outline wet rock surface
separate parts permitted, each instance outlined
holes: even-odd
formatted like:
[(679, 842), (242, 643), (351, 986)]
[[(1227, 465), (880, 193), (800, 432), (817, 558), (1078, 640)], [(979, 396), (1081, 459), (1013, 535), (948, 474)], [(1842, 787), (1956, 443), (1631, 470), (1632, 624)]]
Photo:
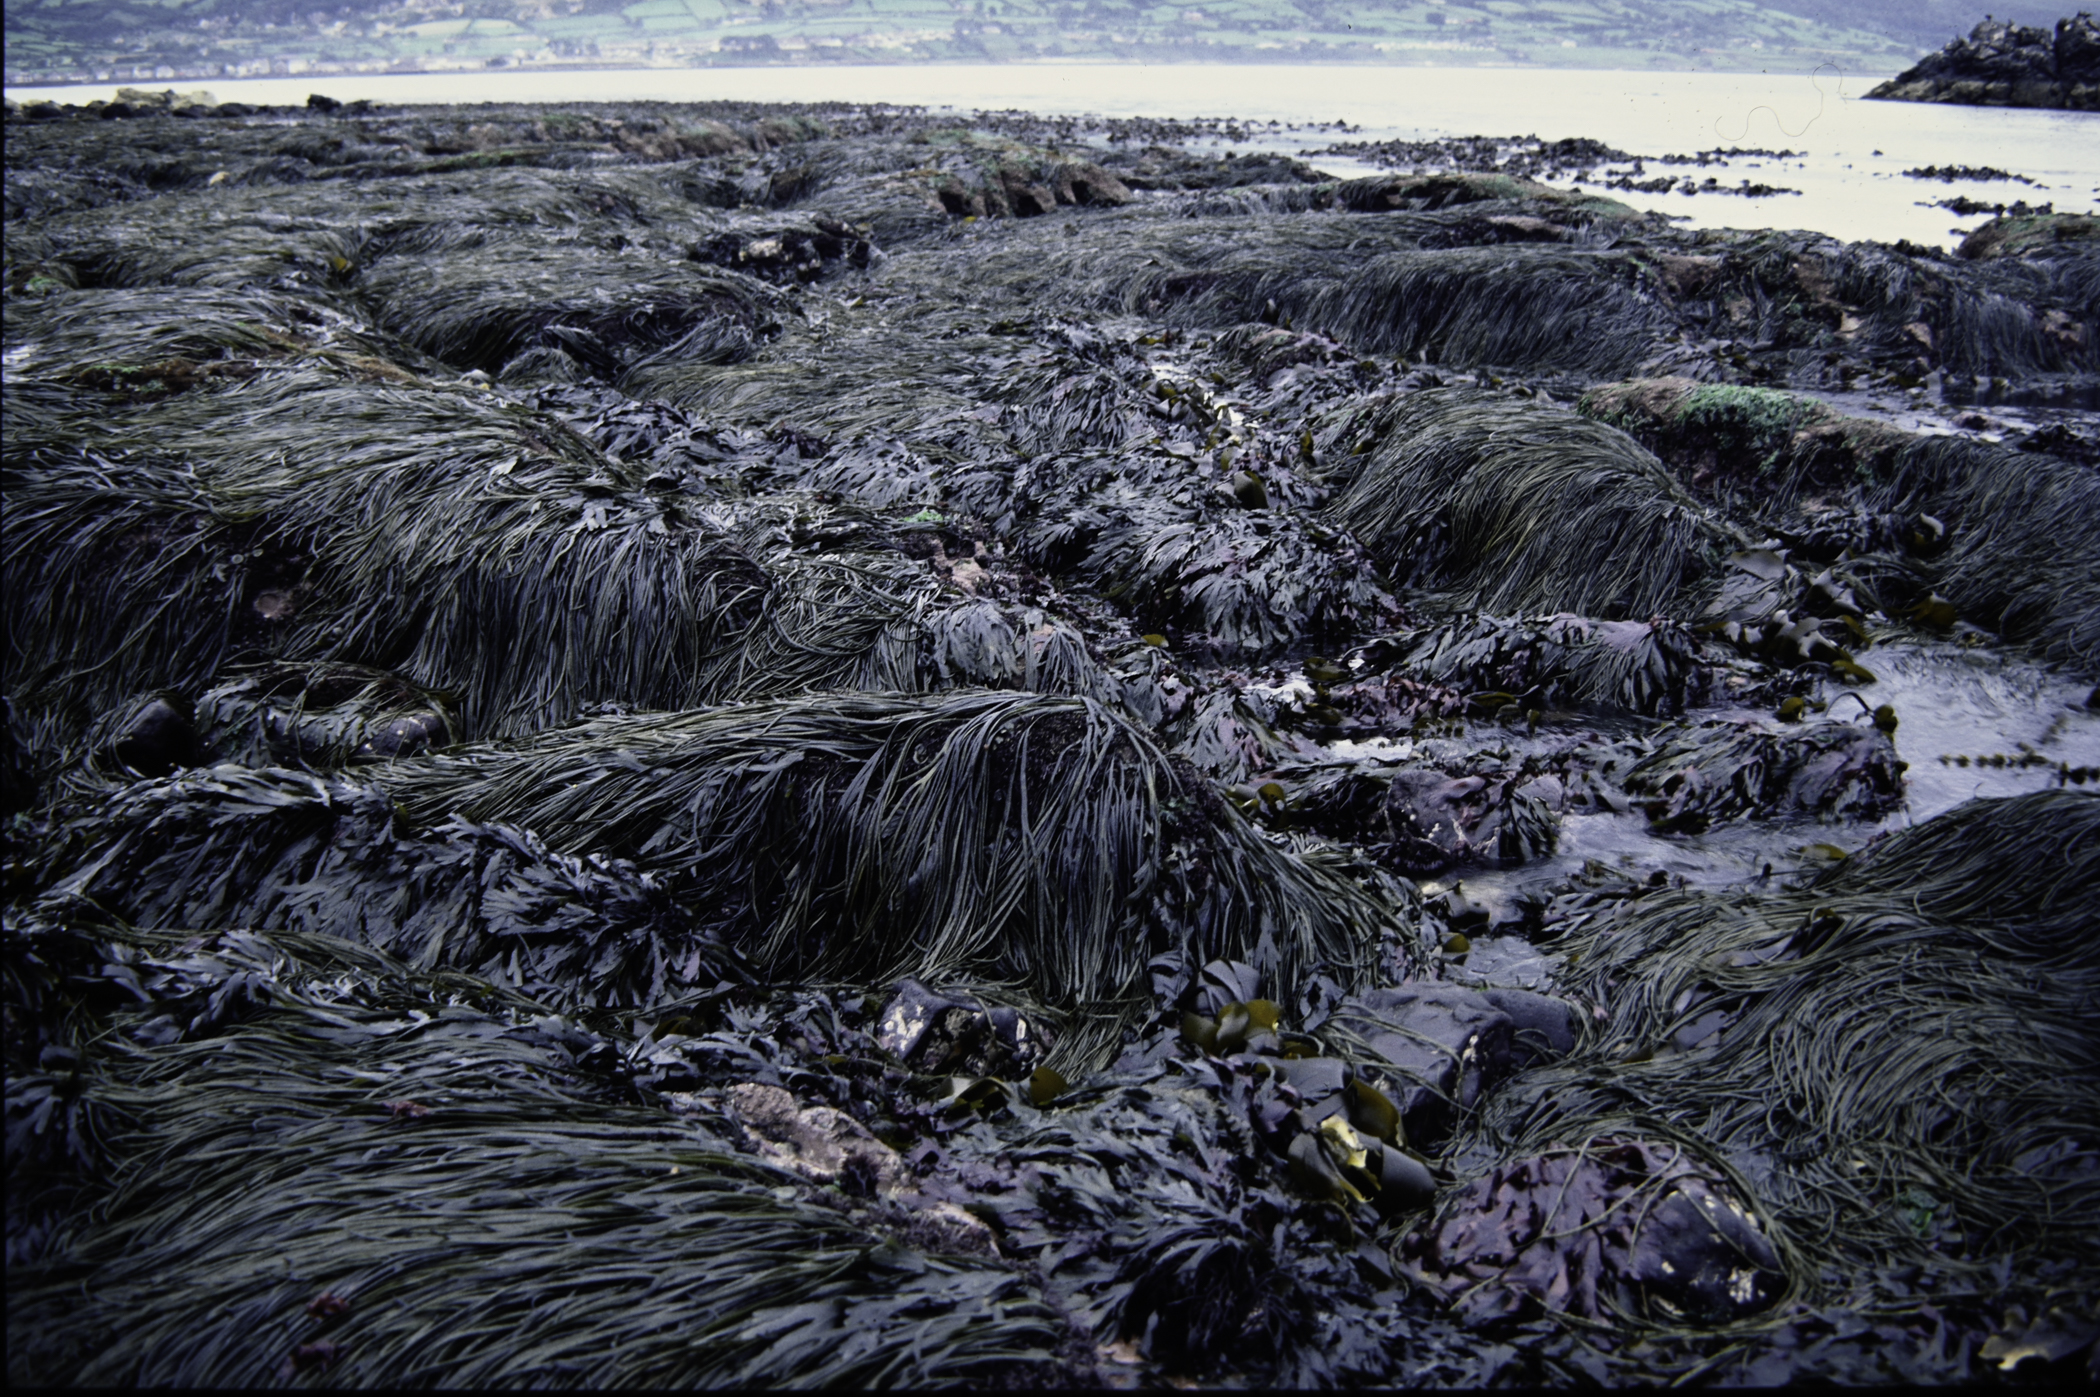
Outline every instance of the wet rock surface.
[(1420, 1275), (1452, 1295), (1461, 1313), (1485, 1325), (1547, 1310), (1595, 1318), (1642, 1309), (1697, 1323), (1736, 1323), (1772, 1306), (1786, 1283), (1775, 1247), (1722, 1181), (1700, 1178), (1678, 1150), (1656, 1143), (1603, 1138), (1578, 1153), (1515, 1161), (1454, 1196), (1440, 1227), (1410, 1238)]
[(1515, 1020), (1480, 993), (1454, 986), (1399, 987), (1350, 998), (1336, 1010), (1336, 1031), (1353, 1031), (1374, 1060), (1386, 1065), (1397, 1085), (1391, 1094), (1409, 1138), (1427, 1148), (1442, 1141), (1456, 1118), (1478, 1106), (1482, 1096), (1510, 1072)]
[(1391, 173), (1335, 182), (1291, 160), (1191, 153), (1209, 127), (827, 106), (194, 109), (10, 112), (5, 240), (6, 1022), (10, 1379), (27, 1383), (226, 1385), (273, 1373), (359, 1385), (1412, 1385), (1973, 1380), (2080, 1372), (2093, 1361), (2095, 899), (2100, 899), (2099, 506), (2092, 220), (2008, 215), (1949, 257), (1794, 233), (1692, 232), (1529, 179), (1632, 158), (1590, 142), (1476, 141), (1377, 152)]

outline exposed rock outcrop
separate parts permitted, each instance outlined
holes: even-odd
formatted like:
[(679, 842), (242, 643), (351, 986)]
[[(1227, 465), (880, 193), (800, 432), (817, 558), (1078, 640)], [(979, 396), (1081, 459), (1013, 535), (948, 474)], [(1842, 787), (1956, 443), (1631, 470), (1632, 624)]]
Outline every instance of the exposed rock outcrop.
[(1964, 39), (1957, 39), (1903, 73), (1869, 92), (1868, 98), (1980, 105), (2100, 111), (2100, 28), (2089, 11), (2058, 21), (2053, 31), (1986, 18)]

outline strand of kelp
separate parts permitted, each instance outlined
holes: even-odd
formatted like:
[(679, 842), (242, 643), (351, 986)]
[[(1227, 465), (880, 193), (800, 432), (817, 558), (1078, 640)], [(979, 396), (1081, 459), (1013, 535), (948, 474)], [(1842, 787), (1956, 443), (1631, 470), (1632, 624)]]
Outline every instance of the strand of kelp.
[[(720, 1117), (681, 1118), (611, 1099), (596, 1035), (475, 983), (413, 977), (372, 952), (320, 936), (231, 934), (211, 939), (110, 931), (107, 952), (129, 971), (138, 1001), (74, 1049), (74, 1083), (107, 1123), (112, 1178), (45, 1198), (10, 1138), (10, 1222), (56, 1200), (67, 1217), (41, 1253), (9, 1264), (8, 1363), (12, 1381), (96, 1385), (258, 1386), (314, 1378), (357, 1385), (948, 1386), (1016, 1378), (1045, 1364), (1063, 1326), (1007, 1268), (975, 1259), (922, 1255), (781, 1192), (792, 1179), (729, 1151)], [(168, 1033), (168, 1010), (194, 1019)], [(96, 1223), (76, 1225), (90, 1199)], [(100, 966), (73, 970), (92, 985)]]
[(1476, 1127), (1478, 1145), (1505, 1159), (1626, 1130), (1680, 1140), (1733, 1173), (1788, 1256), (1798, 1286), (1824, 1294), (1841, 1276), (1906, 1258), (1957, 1269), (2048, 1257), (2088, 1274), (2100, 1234), (2100, 1193), (2091, 1164), (2090, 1121), (2100, 1117), (2100, 1050), (2090, 1030), (2089, 1003), (2100, 987), (2100, 960), (2089, 943), (2090, 908), (2100, 891), (2100, 799), (2064, 791), (1973, 803), (1887, 840), (1801, 889), (1770, 893), (1651, 892), (1576, 917), (1551, 948), (1565, 956), (1564, 991), (1607, 1008), (1568, 1059), (1521, 1076), (1490, 1101)]
[(1353, 983), (1381, 937), (1394, 936), (1397, 897), (1378, 897), (1327, 860), (1306, 859), (1261, 837), (1140, 731), (1088, 698), (965, 691), (927, 698), (834, 694), (693, 712), (600, 719), (521, 743), (393, 764), (367, 783), (219, 766), (118, 789), (78, 827), (52, 873), (61, 888), (144, 924), (296, 926), (366, 939), (417, 962), (488, 973), (559, 1001), (647, 1003), (678, 983), (708, 985), (742, 959), (761, 977), (885, 983), (899, 978), (965, 975), (1013, 985), (1077, 1016), (1058, 1060), (1089, 1062), (1149, 1005), (1148, 961), (1164, 952), (1253, 963), (1290, 999), (1322, 974)]

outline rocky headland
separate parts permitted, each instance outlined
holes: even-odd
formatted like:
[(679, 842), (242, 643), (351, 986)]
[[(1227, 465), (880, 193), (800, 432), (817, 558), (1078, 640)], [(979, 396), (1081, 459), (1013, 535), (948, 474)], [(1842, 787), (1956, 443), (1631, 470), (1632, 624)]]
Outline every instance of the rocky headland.
[(1867, 92), (1867, 98), (1976, 105), (2100, 111), (2100, 28), (2090, 13), (2082, 11), (2073, 17), (2060, 20), (2052, 30), (1986, 18), (1965, 38), (1956, 39), (1891, 80)]

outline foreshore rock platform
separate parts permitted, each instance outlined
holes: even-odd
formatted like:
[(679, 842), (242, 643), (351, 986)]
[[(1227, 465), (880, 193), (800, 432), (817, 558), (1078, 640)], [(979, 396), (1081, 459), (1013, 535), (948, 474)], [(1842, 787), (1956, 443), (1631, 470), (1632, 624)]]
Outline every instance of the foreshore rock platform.
[(116, 105), (7, 112), (4, 353), (5, 817), (0, 829), (8, 1377), (15, 1386), (1297, 1388), (2072, 1381), (2092, 1371), (2099, 1287), (2100, 904), (2100, 228), (2033, 211), (1987, 224), (1956, 252), (1787, 231), (1698, 230), (1528, 177), (1600, 159), (1595, 142), (1385, 153), (1424, 168), (1343, 180), (1249, 144), (1240, 125), (738, 104), (224, 108), (135, 93)]

